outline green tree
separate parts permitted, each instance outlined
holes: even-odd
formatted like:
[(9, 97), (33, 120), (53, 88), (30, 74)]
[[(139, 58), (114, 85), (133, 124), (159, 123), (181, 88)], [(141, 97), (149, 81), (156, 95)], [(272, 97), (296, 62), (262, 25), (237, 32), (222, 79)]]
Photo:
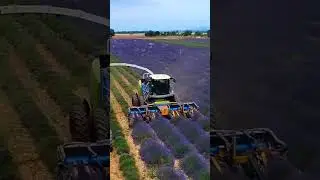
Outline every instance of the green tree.
[(111, 37), (115, 35), (115, 31), (112, 29), (110, 29), (110, 35)]
[(187, 30), (183, 32), (183, 36), (188, 36), (192, 35), (192, 31), (188, 30)]
[(200, 31), (196, 31), (195, 34), (195, 36), (202, 36), (202, 33)]

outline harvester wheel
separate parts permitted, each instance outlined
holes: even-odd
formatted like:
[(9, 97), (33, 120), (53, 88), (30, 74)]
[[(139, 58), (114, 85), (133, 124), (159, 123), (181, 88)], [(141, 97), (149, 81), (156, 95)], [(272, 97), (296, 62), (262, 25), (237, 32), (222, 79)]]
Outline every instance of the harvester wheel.
[(74, 105), (69, 115), (69, 123), (70, 131), (72, 138), (73, 141), (85, 142), (89, 142), (90, 140), (90, 130), (91, 124), (87, 114), (85, 111), (84, 107), (79, 105)]
[(137, 94), (134, 94), (132, 97), (132, 106), (140, 106), (139, 97)]
[(109, 139), (109, 133), (110, 133), (109, 129), (108, 118), (106, 114), (105, 110), (98, 108), (94, 111), (93, 115), (94, 123), (95, 123), (96, 133), (96, 140), (99, 141)]

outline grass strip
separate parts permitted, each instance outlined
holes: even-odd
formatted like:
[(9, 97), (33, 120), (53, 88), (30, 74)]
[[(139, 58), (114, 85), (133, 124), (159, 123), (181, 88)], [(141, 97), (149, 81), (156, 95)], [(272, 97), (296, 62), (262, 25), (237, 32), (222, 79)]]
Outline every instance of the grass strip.
[(73, 44), (64, 40), (60, 37), (56, 35), (54, 31), (53, 31), (43, 23), (41, 21), (37, 20), (37, 16), (27, 15), (16, 18), (19, 23), (25, 26), (29, 33), (30, 33), (35, 37), (40, 40), (41, 43), (45, 45), (48, 50), (53, 53), (58, 62), (63, 65), (70, 70), (77, 84), (81, 84), (87, 86), (88, 80), (86, 75), (88, 74), (89, 70), (89, 62), (87, 61), (77, 53), (75, 48)]
[(56, 150), (57, 146), (61, 143), (56, 133), (50, 126), (48, 120), (44, 114), (40, 110), (24, 88), (20, 81), (14, 75), (12, 70), (8, 64), (8, 52), (9, 48), (8, 44), (5, 40), (1, 40), (1, 59), (0, 70), (2, 74), (0, 77), (1, 88), (8, 98), (10, 102), (10, 104), (19, 115), (19, 117), (24, 127), (28, 130), (35, 141), (36, 148), (40, 156), (43, 161), (47, 166), (52, 173), (56, 172), (55, 171), (56, 159)]
[(35, 49), (36, 41), (23, 29), (21, 25), (15, 22), (13, 18), (8, 17), (0, 18), (0, 32), (5, 35), (10, 42), (14, 47), (18, 55), (24, 59), (27, 67), (32, 74), (33, 78), (39, 82), (41, 86), (45, 88), (51, 97), (62, 109), (65, 113), (69, 112), (70, 108), (72, 104), (80, 102), (79, 97), (73, 94), (72, 91), (73, 89), (71, 81), (68, 81), (59, 76), (57, 73), (52, 71), (48, 65), (44, 61), (39, 53)]
[(124, 88), (128, 95), (132, 95), (135, 94), (134, 88), (135, 90), (135, 88), (126, 84), (121, 78), (119, 72), (115, 69), (111, 69), (111, 71), (110, 76), (113, 76), (110, 78), (112, 78), (116, 79), (119, 84)]
[(120, 168), (126, 180), (140, 180), (139, 176), (137, 167), (136, 167), (134, 159), (129, 153), (130, 152), (129, 147), (119, 124), (117, 120), (114, 112), (112, 108), (111, 107), (110, 120), (110, 127), (113, 133), (113, 136), (116, 137), (113, 141), (113, 145), (115, 148), (119, 156)]
[(135, 77), (127, 71), (124, 69), (120, 67), (119, 68), (115, 68), (116, 70), (117, 71), (125, 77), (134, 87), (138, 87), (138, 79), (142, 79), (141, 78), (137, 78)]
[[(129, 67), (119, 67), (119, 69), (123, 69), (125, 71), (129, 74), (133, 76), (133, 77), (137, 79), (141, 79), (141, 76)], [(121, 62), (116, 56), (112, 55), (111, 56), (110, 62), (113, 63), (117, 63)]]

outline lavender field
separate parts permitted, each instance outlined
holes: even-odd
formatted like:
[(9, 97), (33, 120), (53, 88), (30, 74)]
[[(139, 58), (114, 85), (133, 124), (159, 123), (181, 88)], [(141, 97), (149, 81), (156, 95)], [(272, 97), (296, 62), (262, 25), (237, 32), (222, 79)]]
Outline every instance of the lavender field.
[[(140, 120), (133, 127), (131, 134), (134, 143), (140, 147), (139, 155), (141, 159), (146, 165), (148, 169), (154, 172), (152, 176), (165, 180), (170, 179), (177, 179), (181, 180), (188, 179), (210, 179), (209, 164), (210, 137), (208, 132), (210, 128), (210, 119), (202, 113), (195, 113), (192, 118), (188, 120), (181, 118), (169, 120), (161, 117), (158, 117), (148, 124)], [(202, 112), (208, 112), (209, 108), (210, 90), (209, 81), (210, 75), (209, 62), (209, 48), (196, 48), (163, 42), (157, 42), (149, 40), (136, 39), (114, 39), (112, 42), (111, 52), (119, 61), (129, 63), (140, 65), (150, 69), (155, 73), (166, 73), (176, 78), (177, 82), (175, 86), (175, 91), (180, 101), (184, 102), (189, 101), (194, 101), (199, 105)], [(124, 77), (131, 81), (137, 81), (136, 77), (130, 78), (125, 69), (119, 68), (115, 68), (110, 72), (114, 77), (118, 77), (117, 81), (121, 81), (120, 74), (122, 72)], [(130, 95), (134, 82), (131, 82), (132, 86), (123, 89)], [(122, 82), (123, 87), (127, 86), (125, 82)], [(131, 105), (126, 102), (127, 106), (124, 109)], [(142, 72), (136, 71), (139, 75)]]
[[(175, 91), (180, 101), (194, 101), (200, 106), (201, 112), (207, 115), (209, 113), (210, 95), (210, 53), (209, 46), (200, 48), (181, 45), (178, 45), (174, 43), (162, 42), (157, 42), (149, 40), (137, 39), (113, 39), (111, 43), (111, 51), (114, 56), (118, 57), (121, 62), (132, 63), (146, 67), (157, 73), (166, 73), (176, 78), (177, 82), (175, 85)], [(199, 40), (205, 41), (205, 39), (195, 39), (194, 42)], [(188, 40), (180, 40), (183, 41), (191, 41), (190, 39)]]

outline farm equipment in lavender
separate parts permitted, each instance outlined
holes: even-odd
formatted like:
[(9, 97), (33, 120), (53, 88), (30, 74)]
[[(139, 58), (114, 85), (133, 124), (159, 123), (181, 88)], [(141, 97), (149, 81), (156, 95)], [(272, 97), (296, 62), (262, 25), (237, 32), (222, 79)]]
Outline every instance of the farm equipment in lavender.
[(96, 59), (92, 62), (90, 84), (90, 99), (83, 99), (83, 102), (73, 106), (69, 115), (70, 131), (73, 142), (62, 145), (57, 148), (58, 165), (57, 166), (57, 180), (78, 180), (83, 179), (88, 180), (92, 179), (99, 180), (97, 179), (105, 180), (110, 179), (109, 170), (110, 161), (109, 160), (109, 154), (112, 150), (111, 133), (109, 130), (109, 122), (108, 118), (109, 108), (109, 82), (108, 73), (109, 57), (104, 55), (103, 55)]
[(181, 103), (177, 102), (177, 98), (173, 90), (173, 85), (176, 81), (175, 79), (166, 74), (154, 74), (151, 70), (137, 65), (124, 63), (111, 63), (110, 66), (123, 66), (134, 67), (148, 72), (144, 73), (142, 77), (139, 81), (139, 92), (136, 92), (132, 97), (132, 107), (129, 107), (128, 112), (129, 127), (133, 127), (134, 123), (140, 118), (146, 122), (150, 122), (154, 119), (160, 115), (169, 119), (179, 118), (183, 117), (187, 119), (192, 118), (195, 114), (200, 113), (198, 105), (194, 102)]
[(224, 174), (230, 173), (230, 171), (237, 172), (241, 174), (250, 179), (261, 180), (266, 179), (266, 169), (268, 162), (271, 158), (280, 158), (285, 160), (287, 156), (287, 145), (276, 137), (274, 133), (270, 129), (258, 128), (257, 129), (237, 130), (212, 130), (210, 133), (210, 144), (211, 142), (210, 152), (212, 165), (219, 173)]

